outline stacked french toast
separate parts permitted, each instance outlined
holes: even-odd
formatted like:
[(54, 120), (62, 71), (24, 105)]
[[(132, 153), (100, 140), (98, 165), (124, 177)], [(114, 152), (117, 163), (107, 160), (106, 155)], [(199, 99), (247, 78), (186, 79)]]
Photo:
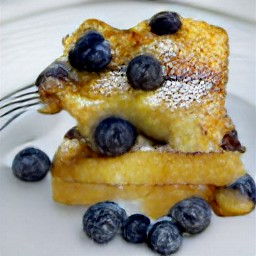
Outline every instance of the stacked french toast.
[(41, 73), (36, 82), (44, 106), (40, 111), (47, 114), (54, 114), (64, 109), (76, 119), (78, 125), (67, 132), (55, 155), (52, 166), (52, 188), (54, 201), (66, 204), (84, 204), (88, 205), (107, 200), (125, 200), (138, 202), (142, 211), (152, 218), (156, 218), (165, 214), (171, 206), (183, 199), (193, 196), (199, 196), (208, 201), (218, 215), (226, 216), (246, 214), (255, 207), (255, 198), (246, 196), (234, 189), (237, 180), (245, 179), (253, 182), (252, 178), (247, 175), (240, 157), (246, 151), (239, 141), (236, 129), (225, 108), (226, 88), (228, 77), (228, 58), (229, 50), (227, 33), (223, 29), (204, 22), (182, 17), (175, 12), (161, 12), (129, 29), (121, 30), (95, 19), (86, 20), (73, 34), (66, 36), (63, 40), (64, 50), (63, 55), (58, 58)]

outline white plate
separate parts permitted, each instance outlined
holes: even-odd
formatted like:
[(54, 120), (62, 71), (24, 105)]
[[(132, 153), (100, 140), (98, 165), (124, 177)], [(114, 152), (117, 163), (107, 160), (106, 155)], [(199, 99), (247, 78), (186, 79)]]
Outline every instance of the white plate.
[[(209, 22), (226, 28), (230, 36), (231, 55), (230, 60), (230, 78), (228, 86), (228, 93), (227, 108), (237, 127), (241, 141), (248, 149), (244, 156), (243, 161), (250, 174), (255, 175), (256, 166), (255, 157), (255, 134), (256, 126), (255, 113), (254, 76), (255, 61), (252, 54), (254, 29), (253, 24), (248, 23), (212, 12), (179, 5), (164, 3), (150, 3), (130, 1), (128, 2), (116, 2), (88, 4), (84, 4), (47, 12), (4, 24), (1, 28), (2, 37), (1, 54), (1, 70), (2, 96), (7, 93), (34, 81), (39, 72), (56, 57), (62, 52), (61, 39), (63, 35), (70, 33), (85, 19), (93, 17), (98, 18), (120, 28), (128, 28), (160, 11), (170, 9), (175, 10), (185, 17), (192, 17), (205, 20)], [(32, 110), (16, 120), (6, 129), (0, 133), (1, 139), (0, 154), (1, 158), (0, 173), (0, 256), (42, 256), (61, 255), (65, 256), (94, 255), (119, 255), (128, 256), (155, 255), (144, 245), (131, 245), (118, 238), (106, 245), (102, 246), (96, 245), (85, 236), (81, 227), (81, 220), (86, 208), (82, 206), (74, 207), (57, 204), (51, 200), (50, 174), (41, 182), (32, 184), (21, 182), (13, 176), (10, 167), (15, 153), (20, 149), (26, 146), (31, 145), (39, 147), (52, 157), (66, 130), (74, 125), (74, 120), (65, 113), (51, 116), (43, 116)], [(221, 218), (213, 215), (211, 226), (203, 233), (196, 236), (185, 238), (181, 250), (174, 255), (181, 256), (230, 256), (255, 256), (255, 224), (256, 218), (255, 211), (245, 216)], [(128, 213), (135, 212), (135, 206), (124, 205)]]

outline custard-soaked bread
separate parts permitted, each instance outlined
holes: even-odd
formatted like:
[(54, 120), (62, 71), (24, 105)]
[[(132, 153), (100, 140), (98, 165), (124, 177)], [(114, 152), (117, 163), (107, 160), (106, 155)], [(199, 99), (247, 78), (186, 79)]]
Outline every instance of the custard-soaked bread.
[(155, 148), (149, 145), (143, 146), (137, 145), (140, 143), (143, 145), (143, 138), (139, 138), (138, 142), (134, 146), (129, 152), (117, 157), (107, 157), (98, 153), (93, 151), (86, 143), (84, 139), (72, 138), (65, 138), (56, 153), (53, 164), (52, 171), (53, 177), (58, 177), (66, 181), (70, 181), (83, 183), (117, 185), (135, 185), (192, 184), (197, 185), (206, 184), (210, 184), (218, 186), (223, 186), (231, 183), (245, 173), (243, 166), (240, 160), (240, 152), (235, 152), (191, 153), (179, 153), (170, 151), (164, 146), (159, 146)]
[[(69, 204), (89, 204), (104, 200), (112, 200), (118, 198), (129, 200), (137, 199), (144, 210), (151, 216), (155, 217), (165, 214), (168, 208), (178, 201), (190, 196), (198, 195), (210, 202), (221, 215), (244, 214), (253, 209), (248, 205), (235, 208), (227, 202), (229, 197), (226, 187), (245, 174), (240, 156), (245, 150), (239, 142), (235, 128), (225, 109), (228, 55), (228, 36), (224, 30), (201, 21), (184, 18), (170, 12), (158, 14), (128, 30), (120, 30), (112, 27), (101, 21), (93, 19), (87, 20), (71, 35), (63, 38), (64, 54), (41, 73), (36, 82), (42, 100), (45, 106), (40, 112), (53, 114), (63, 109), (70, 113), (77, 121), (77, 127), (68, 132), (55, 155), (52, 168), (54, 200)], [(165, 16), (167, 24), (162, 27)], [(238, 203), (242, 201), (235, 197)]]
[(250, 212), (255, 208), (255, 204), (256, 202), (252, 200), (248, 196), (244, 196), (239, 190), (235, 190), (228, 188), (224, 188), (223, 187), (216, 189), (214, 195), (214, 199), (212, 203), (212, 207), (214, 211), (217, 215), (224, 216), (233, 216), (242, 215), (246, 214)]
[(53, 177), (53, 198), (58, 202), (66, 204), (78, 205), (82, 204), (89, 205), (99, 202), (109, 200), (117, 200), (136, 201), (139, 205), (140, 211), (152, 218), (157, 218), (166, 215), (169, 209), (176, 203), (191, 196), (198, 196), (205, 199), (211, 204), (213, 204), (215, 187), (208, 185), (134, 185), (123, 185), (91, 184), (87, 183), (73, 182), (66, 181), (58, 177)]
[[(78, 122), (79, 131), (93, 142), (92, 132), (99, 121), (109, 116), (119, 116), (129, 121), (142, 133), (157, 140), (167, 142), (174, 151), (191, 152), (202, 152), (221, 151), (221, 145), (223, 137), (235, 128), (228, 116), (225, 107), (228, 55), (228, 37), (225, 31), (221, 28), (210, 25), (205, 22), (185, 18), (181, 18), (182, 27), (175, 33), (161, 36), (152, 33), (147, 19), (129, 30), (120, 30), (112, 27), (98, 20), (87, 20), (71, 35), (63, 39), (64, 49), (63, 55), (44, 72), (40, 76), (37, 82), (41, 99), (46, 105), (41, 111), (47, 113), (55, 113), (65, 108)], [(108, 65), (101, 70), (91, 71), (92, 68), (81, 67), (77, 64), (73, 64), (73, 53), (79, 44), (81, 49), (81, 39), (96, 30), (106, 43), (102, 47), (110, 46), (111, 60)], [(127, 78), (127, 66), (137, 55), (149, 55), (155, 58), (161, 64), (163, 80), (160, 86), (154, 90), (137, 90)], [(52, 71), (53, 75), (49, 75), (51, 68), (58, 71)]]
[(255, 208), (255, 203), (247, 197), (242, 195), (239, 191), (233, 191), (224, 187), (218, 188), (212, 185), (186, 185), (182, 184), (176, 185), (119, 185), (97, 184), (84, 183), (64, 180), (58, 177), (53, 177), (52, 181), (53, 195), (53, 199), (60, 203), (72, 205), (90, 205), (98, 202), (110, 200), (117, 200), (136, 201), (139, 205), (140, 211), (152, 218), (158, 218), (167, 214), (168, 210), (176, 203), (186, 198), (193, 196), (197, 196), (205, 199), (209, 203), (216, 214), (220, 216), (234, 216), (247, 214)]

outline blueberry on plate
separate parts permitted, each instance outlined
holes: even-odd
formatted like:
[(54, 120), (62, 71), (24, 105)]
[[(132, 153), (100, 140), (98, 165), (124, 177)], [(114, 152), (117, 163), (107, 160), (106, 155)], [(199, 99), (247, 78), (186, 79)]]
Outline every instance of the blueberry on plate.
[(211, 217), (211, 209), (209, 204), (203, 199), (199, 197), (193, 196), (176, 203), (172, 208), (171, 208), (168, 214), (168, 216), (170, 216), (176, 220), (182, 232), (188, 233), (191, 234), (196, 234), (201, 232), (207, 228), (210, 223)]
[(150, 225), (148, 229), (147, 241), (148, 245), (153, 251), (158, 253), (162, 255), (167, 255), (171, 254), (175, 252), (179, 249), (182, 244), (183, 239), (179, 229), (176, 224), (174, 220), (170, 217), (165, 217), (158, 219), (155, 223)]
[(58, 79), (63, 81), (67, 81), (69, 76), (69, 70), (65, 63), (60, 61), (56, 61), (49, 65), (46, 69), (42, 71), (36, 80), (35, 85), (38, 86), (46, 81), (49, 77)]
[(78, 40), (73, 48), (69, 52), (68, 58), (71, 66), (79, 70), (95, 71), (99, 71), (103, 69), (110, 63), (111, 59), (111, 49), (109, 44), (99, 32), (92, 30), (87, 32)]
[(256, 203), (256, 187), (254, 179), (248, 174), (245, 174), (245, 175), (237, 179), (235, 182), (228, 186), (228, 188), (234, 189), (240, 191), (241, 194), (246, 196), (252, 201), (255, 203)]
[(146, 241), (147, 233), (147, 229), (150, 223), (150, 219), (144, 215), (142, 214), (134, 214), (130, 216), (129, 216), (125, 222), (123, 226), (123, 230), (122, 234), (124, 239), (129, 242), (134, 243), (142, 243)]
[(117, 117), (110, 117), (101, 121), (97, 126), (94, 132), (94, 141), (96, 146), (100, 153), (109, 156), (115, 156), (123, 154), (127, 152), (131, 149), (135, 142), (137, 135), (136, 130), (132, 124), (125, 120)]
[(161, 63), (153, 57), (149, 55), (142, 54), (137, 56), (130, 61), (128, 65), (126, 73), (128, 80), (130, 84), (134, 89), (138, 89), (146, 91), (153, 90), (154, 90), (160, 87), (164, 81), (164, 78)]
[(178, 14), (174, 12), (162, 12), (158, 13), (152, 17), (149, 23), (150, 29), (151, 27), (151, 32), (157, 35), (164, 35), (173, 34), (175, 33), (181, 28), (182, 24), (182, 23)]
[(122, 228), (123, 224), (127, 217), (125, 210), (121, 208), (117, 203), (106, 201), (95, 204), (88, 208), (83, 217), (83, 229), (87, 236), (97, 243), (102, 244), (107, 243), (114, 238), (116, 234), (120, 233)]
[(39, 149), (33, 147), (29, 147), (22, 150), (18, 153), (16, 155), (14, 158), (12, 165), (12, 170), (14, 175), (20, 179), (24, 181), (37, 181), (41, 180), (45, 177), (49, 170), (51, 165), (51, 162), (49, 158), (44, 152)]

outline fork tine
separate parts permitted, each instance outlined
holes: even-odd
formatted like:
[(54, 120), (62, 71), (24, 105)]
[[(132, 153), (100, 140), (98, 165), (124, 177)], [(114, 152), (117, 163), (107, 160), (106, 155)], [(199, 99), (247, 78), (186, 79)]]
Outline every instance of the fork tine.
[(17, 90), (7, 95), (1, 99), (0, 100), (0, 112), (1, 124), (0, 131), (4, 129), (6, 127), (14, 120), (25, 112), (32, 107), (40, 104), (40, 98), (38, 94), (38, 90), (34, 84), (32, 84)]
[(39, 91), (37, 90), (35, 91), (29, 92), (22, 94), (20, 94), (14, 98), (17, 98), (30, 95), (37, 94), (37, 96)]
[(40, 101), (36, 101), (38, 102), (33, 103), (20, 106), (13, 108), (10, 110), (9, 110), (3, 114), (1, 115), (0, 116), (1, 117), (3, 117), (17, 110), (29, 108), (29, 107), (34, 106), (40, 104)]
[(0, 127), (0, 131), (2, 131), (5, 127), (9, 126), (7, 125), (9, 124), (15, 119), (22, 114), (26, 112), (26, 110), (24, 110), (16, 114), (9, 119)]
[[(38, 91), (35, 85), (36, 84), (30, 84), (30, 85), (23, 87), (13, 92), (6, 95), (5, 97), (1, 98), (0, 102), (1, 101), (3, 101), (9, 98), (11, 98), (15, 96), (17, 94), (24, 91), (28, 90), (32, 88), (36, 89), (35, 91), (37, 92)], [(28, 94), (26, 93), (22, 94), (24, 95)], [(20, 96), (22, 96), (21, 94)]]
[(4, 105), (0, 107), (0, 109), (2, 109), (12, 105), (26, 102), (36, 99), (39, 99), (39, 96), (37, 96), (33, 97), (24, 99), (11, 102)]

